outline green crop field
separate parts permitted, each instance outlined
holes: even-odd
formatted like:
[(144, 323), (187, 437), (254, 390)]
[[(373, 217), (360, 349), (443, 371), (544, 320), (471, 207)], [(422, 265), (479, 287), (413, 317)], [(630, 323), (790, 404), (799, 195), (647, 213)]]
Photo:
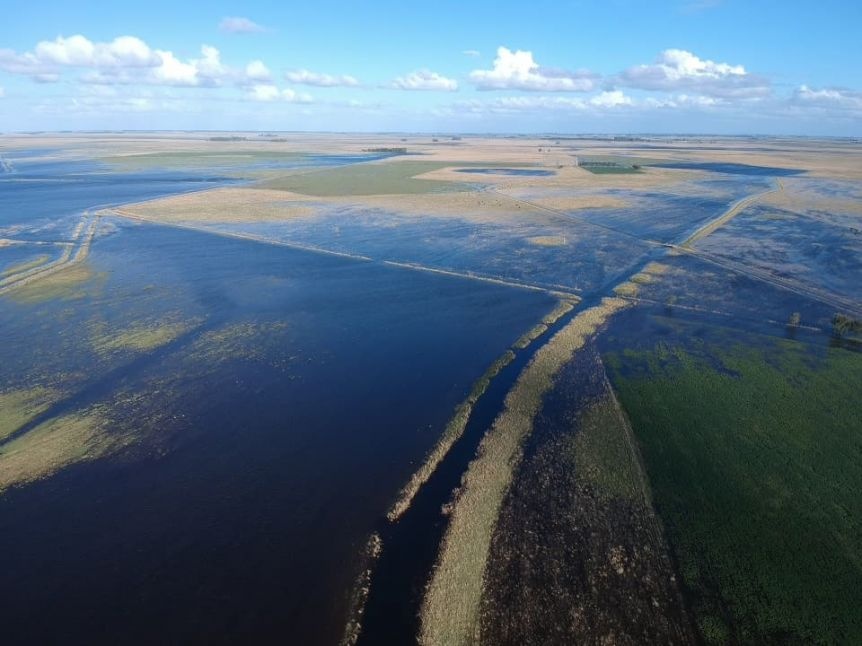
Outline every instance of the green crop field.
[(664, 521), (701, 634), (707, 643), (862, 643), (862, 618), (858, 605), (862, 574), (862, 401), (858, 396), (862, 377), (862, 355), (834, 348), (815, 359), (798, 343), (784, 340), (762, 342), (756, 347), (738, 345), (730, 349), (700, 344), (686, 350), (661, 344), (645, 352), (610, 353), (607, 360), (642, 451), (658, 511)]

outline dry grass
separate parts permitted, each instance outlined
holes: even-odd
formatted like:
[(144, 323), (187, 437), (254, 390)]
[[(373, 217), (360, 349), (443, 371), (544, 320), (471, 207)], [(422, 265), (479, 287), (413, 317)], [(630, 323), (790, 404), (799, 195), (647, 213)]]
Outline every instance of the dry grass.
[(532, 328), (518, 339), (513, 345), (513, 349), (522, 349), (527, 347), (537, 338), (546, 332), (549, 327), (574, 308), (576, 302), (569, 300), (561, 300), (551, 311), (542, 318), (541, 322)]
[(504, 409), (480, 445), (477, 457), (469, 466), (453, 505), (449, 527), (443, 540), (439, 556), (422, 604), (420, 642), (427, 646), (455, 646), (474, 642), (478, 637), (478, 614), (483, 585), (483, 577), (492, 535), (500, 507), (521, 457), (522, 443), (532, 430), (534, 418), (539, 413), (544, 395), (549, 391), (557, 374), (589, 337), (615, 313), (628, 305), (627, 301), (607, 297), (600, 305), (583, 311), (541, 348), (521, 374), (506, 398)]
[(639, 290), (639, 286), (637, 282), (626, 281), (614, 287), (613, 292), (618, 296), (628, 298), (633, 298), (637, 296)]
[(120, 214), (157, 222), (177, 223), (188, 222), (235, 223), (262, 221), (285, 221), (314, 216), (315, 210), (308, 202), (308, 198), (282, 191), (252, 188), (217, 188), (127, 205), (116, 211)]
[(564, 246), (568, 243), (566, 237), (562, 236), (553, 236), (550, 235), (546, 236), (534, 236), (526, 238), (526, 241), (531, 244), (536, 246), (553, 247)]

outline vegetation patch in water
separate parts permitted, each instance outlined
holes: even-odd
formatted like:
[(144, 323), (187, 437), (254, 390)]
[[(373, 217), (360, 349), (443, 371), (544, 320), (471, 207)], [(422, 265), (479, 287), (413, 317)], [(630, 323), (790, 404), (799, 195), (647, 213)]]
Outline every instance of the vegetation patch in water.
[(89, 284), (104, 275), (95, 273), (87, 263), (77, 263), (43, 277), (38, 278), (15, 290), (10, 296), (19, 302), (30, 303), (38, 303), (54, 299), (60, 299), (69, 300), (83, 298), (86, 294), (86, 290)]
[(630, 416), (639, 442), (658, 509), (664, 521), (702, 636), (709, 643), (766, 643), (778, 641), (800, 643), (862, 643), (862, 621), (856, 601), (862, 578), (862, 498), (862, 402), (859, 397), (862, 363), (857, 353), (831, 348), (822, 360), (814, 360), (799, 343), (783, 340), (760, 347), (738, 346), (728, 349), (704, 345), (690, 349), (661, 345), (644, 352), (632, 351), (608, 356), (623, 405)]
[(24, 272), (34, 269), (48, 262), (51, 257), (47, 254), (39, 254), (39, 255), (29, 260), (7, 267), (0, 273), (0, 277), (5, 277)]
[(189, 322), (167, 321), (148, 324), (140, 324), (117, 332), (104, 334), (95, 333), (91, 340), (92, 348), (100, 355), (108, 355), (120, 351), (144, 352), (153, 350), (172, 341), (190, 329), (193, 324)]
[(0, 441), (6, 438), (45, 410), (54, 402), (58, 394), (54, 390), (39, 386), (10, 390), (0, 393)]
[(45, 478), (74, 463), (98, 458), (123, 444), (123, 440), (107, 434), (105, 420), (97, 408), (50, 419), (24, 434), (0, 445), (0, 494), (12, 486), (19, 485)]
[(567, 242), (566, 236), (548, 236), (534, 236), (527, 238), (527, 242), (533, 245), (551, 247), (564, 246)]

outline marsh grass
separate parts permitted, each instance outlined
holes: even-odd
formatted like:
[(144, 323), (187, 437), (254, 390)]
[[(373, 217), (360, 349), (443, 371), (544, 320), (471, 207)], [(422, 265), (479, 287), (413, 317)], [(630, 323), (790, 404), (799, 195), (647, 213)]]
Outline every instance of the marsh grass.
[(634, 280), (634, 276), (632, 280), (620, 284), (614, 287), (613, 291), (617, 296), (629, 298), (633, 298), (637, 296), (639, 289), (638, 283), (632, 281)]
[(344, 633), (340, 642), (340, 646), (354, 646), (358, 640), (362, 629), (362, 620), (366, 603), (371, 587), (371, 580), (375, 564), (379, 558), (383, 548), (382, 538), (375, 531), (370, 537), (366, 545), (362, 558), (361, 570), (353, 587), (350, 602), (349, 618), (346, 624)]
[(0, 393), (0, 442), (12, 434), (35, 417), (45, 411), (57, 398), (58, 394), (55, 390), (39, 386), (10, 390)]
[(267, 342), (272, 340), (273, 335), (282, 334), (289, 328), (286, 322), (268, 322), (246, 321), (227, 325), (202, 333), (191, 346), (191, 354), (195, 362), (212, 367), (231, 361), (241, 360), (250, 361), (282, 361), (270, 355), (267, 350)]
[(622, 401), (638, 438), (657, 507), (666, 526), (702, 637), (708, 643), (862, 643), (862, 620), (857, 603), (862, 576), (862, 499), (862, 406), (858, 388), (862, 380), (862, 361), (857, 353), (834, 348), (818, 359), (797, 342), (760, 339), (757, 345), (739, 345), (724, 348), (703, 343), (682, 347), (659, 345), (652, 349), (608, 356)]
[(553, 247), (565, 246), (567, 244), (567, 240), (565, 236), (552, 236), (549, 235), (545, 236), (534, 236), (526, 238), (526, 241), (531, 244), (536, 246)]
[(123, 445), (126, 440), (107, 434), (105, 419), (99, 409), (94, 408), (54, 418), (43, 423), (15, 439), (0, 445), (0, 494), (12, 486), (28, 483), (47, 477), (74, 463), (96, 459)]
[(39, 303), (54, 299), (72, 300), (82, 298), (87, 295), (87, 288), (106, 278), (105, 274), (94, 272), (88, 264), (78, 263), (61, 269), (46, 276), (39, 278), (17, 288), (12, 293), (12, 298), (17, 301), (27, 303)]
[(139, 324), (123, 330), (107, 333), (101, 331), (102, 325), (95, 328), (91, 337), (90, 343), (95, 352), (103, 356), (107, 356), (119, 351), (145, 352), (153, 350), (172, 341), (193, 327), (196, 322), (170, 321), (156, 321), (148, 324)]
[(45, 264), (50, 260), (51, 256), (47, 254), (39, 254), (39, 255), (29, 260), (7, 267), (0, 272), (0, 277), (7, 277), (26, 272), (37, 268)]
[(521, 457), (522, 443), (532, 430), (534, 419), (540, 410), (543, 398), (553, 385), (553, 379), (591, 335), (615, 313), (630, 304), (623, 299), (605, 298), (599, 305), (583, 311), (541, 347), (521, 374), (506, 398), (503, 410), (481, 442), (477, 456), (469, 465), (453, 504), (448, 528), (442, 542), (440, 553), (422, 604), (420, 642), (426, 646), (437, 645), (454, 646), (471, 643), (478, 638), (480, 602), (483, 588), (483, 577), (493, 532), (500, 507)]

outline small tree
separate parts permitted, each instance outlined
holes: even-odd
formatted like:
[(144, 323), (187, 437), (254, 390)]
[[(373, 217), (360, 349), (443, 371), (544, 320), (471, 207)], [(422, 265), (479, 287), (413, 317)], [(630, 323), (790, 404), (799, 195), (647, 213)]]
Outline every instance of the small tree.
[(793, 312), (790, 316), (788, 321), (788, 325), (792, 327), (799, 327), (801, 320), (801, 316), (799, 312)]

